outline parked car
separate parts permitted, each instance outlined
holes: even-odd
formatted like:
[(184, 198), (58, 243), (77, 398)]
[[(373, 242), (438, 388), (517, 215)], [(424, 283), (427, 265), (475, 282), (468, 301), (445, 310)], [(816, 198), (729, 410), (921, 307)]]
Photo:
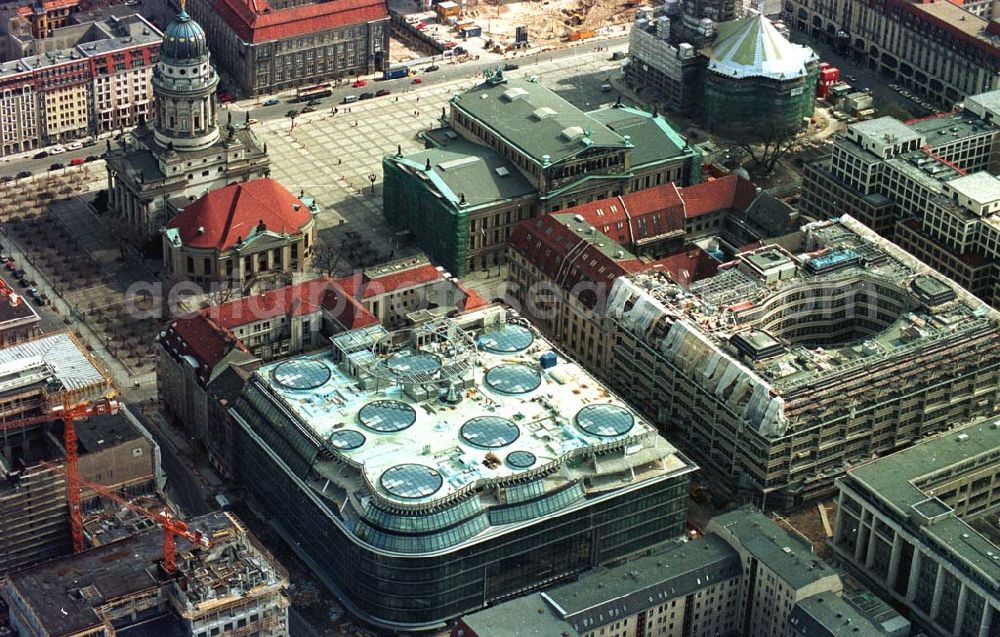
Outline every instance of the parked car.
[(58, 154), (65, 153), (67, 149), (60, 145), (56, 145), (49, 150), (49, 154), (53, 155)]
[(413, 27), (417, 30), (422, 30), (426, 28), (427, 24), (423, 22), (419, 22)]
[(43, 159), (48, 157), (49, 156), (49, 152), (43, 150), (37, 153), (32, 157), (35, 159)]
[(100, 158), (97, 156), (90, 155), (85, 158), (85, 162), (91, 162), (96, 161)]
[(353, 88), (361, 88), (365, 86), (366, 86), (366, 80), (360, 79), (359, 79), (352, 83)]
[(301, 109), (300, 112), (302, 114), (314, 112), (317, 110), (314, 106), (307, 105)]
[(387, 89), (381, 89), (376, 92), (375, 96), (380, 97), (390, 95), (391, 91)]
[(83, 141), (75, 141), (66, 145), (66, 150), (78, 150), (83, 148)]
[(444, 48), (447, 49), (453, 49), (457, 47), (458, 46), (457, 42), (451, 41), (449, 41), (444, 44)]
[(27, 292), (31, 297), (32, 298), (37, 300), (39, 296), (39, 291), (34, 287), (30, 287), (32, 288), (28, 288)]
[(362, 100), (370, 99), (376, 96), (375, 95), (375, 94), (371, 92), (364, 92), (359, 95), (359, 99)]
[(89, 138), (83, 141), (83, 147), (89, 147), (96, 146), (98, 142), (97, 139), (93, 138)]
[(440, 67), (438, 65), (432, 64), (424, 69), (425, 74), (426, 73), (438, 71)]
[(83, 165), (87, 161), (83, 158), (73, 158), (70, 162), (69, 166), (76, 166)]
[(65, 168), (65, 164), (58, 162), (57, 162), (50, 164), (49, 171), (53, 171), (60, 170)]
[(249, 119), (245, 122), (249, 125), (255, 125), (260, 123), (259, 119), (251, 118)]
[(519, 65), (515, 63), (509, 62), (504, 65), (503, 70), (506, 71), (510, 71), (517, 70), (519, 69)]
[(31, 177), (33, 173), (31, 171), (23, 170), (18, 172), (16, 176), (18, 180), (19, 179), (25, 179)]
[(4, 175), (0, 180), (4, 183), (8, 183), (14, 180), (16, 178), (12, 175)]
[(13, 271), (17, 269), (16, 263), (13, 261), (7, 261), (4, 265), (4, 267), (8, 270), (13, 272)]
[(41, 293), (39, 296), (38, 300), (41, 305), (45, 305), (49, 303), (49, 298), (45, 293)]
[(420, 84), (422, 83), (422, 79), (419, 77), (415, 77), (412, 81), (413, 84)]
[(458, 46), (454, 47), (454, 52), (459, 55), (463, 55), (467, 53), (467, 51), (464, 47)]
[(322, 101), (319, 99), (312, 99), (307, 102), (307, 106), (309, 106), (316, 107), (321, 105)]
[(12, 273), (15, 278), (19, 280), (23, 278), (25, 275), (24, 271), (19, 269), (15, 269)]
[(269, 98), (263, 102), (263, 106), (271, 106), (276, 105), (280, 103), (280, 100), (277, 98), (272, 98)]

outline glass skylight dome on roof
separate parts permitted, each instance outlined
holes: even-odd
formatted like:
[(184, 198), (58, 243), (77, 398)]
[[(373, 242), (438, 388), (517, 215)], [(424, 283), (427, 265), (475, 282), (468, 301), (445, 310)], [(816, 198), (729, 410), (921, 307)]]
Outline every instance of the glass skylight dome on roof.
[(297, 390), (306, 390), (315, 389), (325, 384), (331, 377), (331, 370), (321, 362), (314, 360), (295, 359), (280, 364), (273, 371), (274, 381), (287, 388)]
[(510, 323), (503, 323), (498, 325), (486, 328), (482, 331), (477, 339), (477, 343), (480, 348), (489, 352), (502, 354), (518, 352), (528, 348), (535, 339), (530, 330), (524, 326)]
[(587, 434), (602, 437), (612, 437), (624, 434), (631, 430), (635, 423), (634, 416), (626, 409), (616, 404), (597, 404), (583, 407), (576, 415), (576, 425)]
[(385, 490), (395, 496), (407, 499), (417, 499), (429, 496), (437, 492), (443, 484), (443, 478), (437, 471), (427, 466), (419, 464), (399, 464), (388, 469), (380, 476), (380, 483)]
[(520, 469), (528, 468), (534, 465), (536, 461), (536, 455), (527, 451), (519, 450), (509, 453), (506, 457), (506, 462), (512, 467)]
[(384, 365), (391, 370), (395, 372), (404, 374), (419, 373), (430, 374), (440, 369), (442, 365), (440, 358), (432, 354), (421, 352), (404, 351), (392, 354), (384, 360)]
[(485, 381), (493, 390), (506, 394), (522, 394), (530, 392), (539, 387), (541, 383), (541, 376), (540, 372), (524, 364), (516, 363), (498, 365), (488, 370), (485, 375)]
[(329, 437), (328, 441), (331, 446), (337, 450), (346, 451), (357, 449), (363, 446), (366, 440), (365, 436), (361, 432), (354, 430), (342, 430), (333, 432)]
[(411, 406), (404, 402), (393, 400), (376, 400), (365, 405), (359, 410), (358, 415), (359, 420), (363, 426), (374, 431), (385, 433), (402, 431), (413, 425), (416, 419), (416, 412)]
[(460, 431), (462, 438), (469, 443), (479, 447), (488, 448), (498, 448), (506, 446), (516, 441), (520, 434), (518, 427), (512, 421), (496, 416), (482, 416), (470, 420), (463, 424)]

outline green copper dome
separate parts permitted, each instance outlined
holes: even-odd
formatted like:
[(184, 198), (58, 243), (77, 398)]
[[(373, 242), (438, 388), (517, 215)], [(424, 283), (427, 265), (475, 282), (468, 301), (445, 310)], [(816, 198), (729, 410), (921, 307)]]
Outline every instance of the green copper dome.
[(165, 62), (186, 62), (199, 60), (208, 55), (205, 33), (201, 26), (190, 17), (182, 7), (179, 14), (166, 28), (160, 55)]

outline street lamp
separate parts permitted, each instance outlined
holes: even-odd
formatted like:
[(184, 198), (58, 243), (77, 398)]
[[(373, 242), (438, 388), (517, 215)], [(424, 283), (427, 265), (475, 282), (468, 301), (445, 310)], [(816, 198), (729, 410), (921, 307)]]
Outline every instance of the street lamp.
[(368, 175), (368, 180), (370, 181), (371, 185), (371, 194), (374, 195), (375, 193), (375, 182), (377, 178), (377, 174), (372, 173)]

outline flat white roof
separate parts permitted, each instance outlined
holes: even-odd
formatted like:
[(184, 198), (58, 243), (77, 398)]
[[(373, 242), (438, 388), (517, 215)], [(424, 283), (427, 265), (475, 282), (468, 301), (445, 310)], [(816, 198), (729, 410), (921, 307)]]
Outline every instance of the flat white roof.
[[(687, 464), (651, 425), (579, 365), (561, 355), (525, 321), (496, 323), (474, 331), (461, 330), (462, 337), (453, 341), (414, 345), (393, 336), (384, 336), (400, 345), (380, 356), (361, 351), (364, 364), (396, 369), (411, 378), (439, 377), (452, 369), (463, 369), (449, 380), (422, 384), (431, 390), (422, 395), (400, 384), (349, 373), (347, 364), (337, 364), (331, 351), (281, 361), (260, 368), (257, 374), (268, 383), (271, 390), (334, 454), (360, 469), (381, 497), (408, 503), (428, 502), (448, 496), (482, 479), (502, 479), (564, 459), (578, 449), (627, 445), (638, 461), (642, 450), (664, 456), (663, 470), (681, 470)], [(471, 353), (471, 366), (455, 367), (453, 361)], [(459, 351), (468, 344), (470, 352)]]
[(947, 186), (961, 195), (981, 204), (989, 203), (1000, 199), (1000, 178), (985, 171), (981, 171), (957, 178), (947, 182)]

